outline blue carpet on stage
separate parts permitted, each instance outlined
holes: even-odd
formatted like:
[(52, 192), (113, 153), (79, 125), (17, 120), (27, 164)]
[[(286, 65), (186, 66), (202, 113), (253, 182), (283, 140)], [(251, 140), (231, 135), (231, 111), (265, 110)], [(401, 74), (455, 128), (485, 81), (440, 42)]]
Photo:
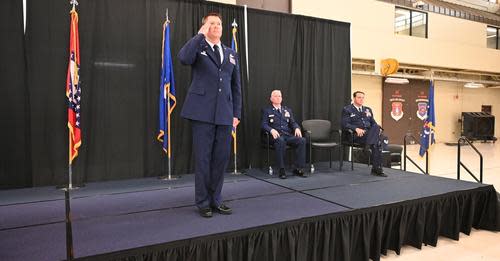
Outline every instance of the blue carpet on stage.
[[(292, 257), (272, 258), (284, 249), (300, 251), (293, 256), (299, 261), (301, 256), (309, 260), (321, 260), (326, 257), (341, 257), (345, 260), (365, 260), (369, 258), (377, 259), (388, 250), (398, 251), (402, 244), (418, 245), (424, 243), (434, 244), (440, 234), (454, 238), (459, 231), (467, 233), (471, 226), (495, 230), (496, 213), (487, 213), (497, 210), (496, 205), (488, 201), (496, 193), (491, 185), (487, 185), (428, 176), (391, 169), (386, 170), (387, 178), (372, 176), (365, 165), (356, 165), (355, 171), (339, 171), (322, 168), (307, 178), (296, 177), (289, 173), (288, 179), (283, 180), (257, 169), (247, 170), (245, 175), (236, 176), (226, 175), (223, 193), (226, 203), (233, 208), (234, 214), (226, 216), (217, 214), (211, 219), (200, 218), (194, 205), (194, 179), (191, 174), (174, 181), (163, 181), (155, 178), (95, 183), (89, 183), (84, 187), (71, 192), (71, 206), (74, 253), (76, 258), (126, 260), (127, 256), (145, 257), (156, 255), (156, 260), (221, 260), (221, 256), (204, 259), (199, 256), (204, 250), (195, 254), (181, 253), (187, 247), (194, 247), (198, 244), (221, 244), (220, 248), (214, 247), (206, 251), (222, 251), (223, 260), (253, 260), (258, 257), (262, 260), (284, 260)], [(51, 187), (0, 191), (0, 260), (66, 260), (66, 233), (64, 192)], [(459, 212), (464, 209), (472, 213), (470, 218), (459, 219), (458, 230), (448, 231), (438, 224), (423, 226), (420, 238), (409, 237), (394, 246), (391, 240), (382, 238), (392, 236), (385, 228), (395, 225), (386, 221), (377, 221), (378, 216), (386, 214), (380, 209), (391, 211), (391, 215), (414, 213), (421, 221), (440, 222), (440, 218), (434, 218), (428, 209), (439, 208), (435, 215)], [(358, 233), (368, 235), (368, 245), (354, 245), (363, 250), (361, 254), (337, 249), (336, 245), (340, 239), (334, 237), (340, 228), (333, 229), (335, 221), (347, 226), (357, 226), (355, 216), (368, 213), (376, 216), (365, 221), (375, 228), (371, 231), (364, 226)], [(323, 237), (330, 238), (331, 252), (324, 252), (325, 246), (315, 246), (316, 240), (309, 238), (306, 244), (313, 244), (304, 249), (289, 242), (304, 240), (299, 237), (302, 233), (324, 243)], [(279, 235), (295, 226), (297, 235)], [(445, 207), (457, 203), (465, 206), (448, 211)], [(408, 217), (407, 227), (418, 226), (412, 217)], [(409, 204), (414, 207), (405, 213), (404, 207)], [(253, 253), (248, 250), (250, 244), (255, 248)], [(435, 225), (439, 231), (428, 231)], [(313, 223), (317, 228), (310, 229)], [(337, 221), (342, 216), (345, 220)]]

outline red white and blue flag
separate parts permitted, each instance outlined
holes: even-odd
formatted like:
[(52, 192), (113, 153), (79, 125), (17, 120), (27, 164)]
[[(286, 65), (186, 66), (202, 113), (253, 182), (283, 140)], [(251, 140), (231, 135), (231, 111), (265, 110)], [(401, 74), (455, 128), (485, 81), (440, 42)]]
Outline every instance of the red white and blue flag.
[(76, 10), (74, 6), (70, 13), (71, 17), (70, 30), (69, 62), (68, 64), (66, 88), (66, 95), (68, 99), (68, 124), (67, 124), (69, 131), (69, 165), (78, 155), (78, 150), (82, 143), (81, 136), (81, 117), (80, 113), (81, 109), (81, 88), (79, 79), (80, 63), (79, 43), (78, 22), (78, 14)]

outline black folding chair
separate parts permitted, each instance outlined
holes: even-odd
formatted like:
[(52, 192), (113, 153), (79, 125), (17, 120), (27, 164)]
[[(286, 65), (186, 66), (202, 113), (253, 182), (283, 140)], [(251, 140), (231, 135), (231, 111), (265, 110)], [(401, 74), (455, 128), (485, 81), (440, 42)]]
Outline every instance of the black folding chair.
[[(273, 169), (271, 165), (270, 154), (270, 152), (271, 150), (275, 150), (274, 144), (272, 141), (273, 138), (271, 134), (267, 131), (263, 129), (261, 131), (261, 146), (266, 149), (267, 155), (267, 160), (268, 172), (269, 175), (273, 175)], [(287, 145), (286, 148), (287, 152), (290, 148), (291, 150), (291, 147)]]
[[(341, 130), (330, 129), (332, 125), (330, 121), (326, 120), (316, 119), (312, 119), (310, 120), (306, 120), (302, 122), (302, 126), (305, 131), (308, 140), (309, 146), (309, 159), (311, 166), (311, 173), (314, 173), (314, 169), (312, 148), (329, 149), (329, 167), (332, 168), (332, 152), (335, 147), (338, 147), (339, 151), (339, 169), (341, 170), (343, 161), (341, 141)], [(334, 138), (333, 133), (338, 134)]]
[(349, 146), (349, 151), (350, 157), (349, 161), (351, 162), (351, 170), (355, 169), (354, 168), (353, 150), (361, 150), (367, 153), (368, 153), (368, 166), (370, 165), (371, 161), (371, 150), (366, 144), (362, 144), (354, 142), (354, 131), (350, 129), (344, 129), (342, 133), (342, 152), (344, 152), (344, 148)]

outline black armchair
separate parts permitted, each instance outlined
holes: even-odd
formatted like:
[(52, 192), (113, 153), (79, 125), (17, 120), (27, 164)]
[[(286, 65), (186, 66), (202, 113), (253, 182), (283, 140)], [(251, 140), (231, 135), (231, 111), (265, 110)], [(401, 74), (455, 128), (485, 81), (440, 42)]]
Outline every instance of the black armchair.
[(371, 159), (371, 153), (370, 149), (366, 145), (366, 144), (355, 143), (354, 140), (354, 131), (350, 129), (344, 129), (342, 137), (342, 152), (344, 151), (343, 147), (349, 147), (350, 151), (349, 150), (350, 157), (349, 161), (351, 162), (351, 170), (353, 170), (354, 169), (353, 164), (354, 166), (353, 154), (352, 154), (354, 149), (362, 150), (366, 152), (368, 152), (368, 165), (370, 165)]
[[(329, 149), (329, 157), (330, 169), (332, 166), (332, 152), (333, 148), (338, 147), (339, 151), (339, 169), (341, 169), (343, 160), (342, 154), (341, 137), (341, 131), (337, 130), (331, 129), (331, 122), (327, 120), (314, 119), (310, 120), (306, 120), (302, 122), (302, 126), (305, 131), (306, 136), (308, 140), (309, 146), (309, 159), (311, 166), (311, 173), (314, 173), (314, 169), (312, 148)], [(335, 138), (332, 134), (334, 133), (338, 134)]]
[[(271, 165), (270, 156), (270, 150), (275, 150), (272, 140), (273, 139), (271, 134), (267, 131), (263, 129), (261, 129), (261, 146), (266, 149), (267, 155), (267, 159), (268, 173), (269, 175), (273, 175), (273, 169)], [(291, 147), (287, 145), (286, 148), (287, 152)]]
[(392, 144), (388, 144), (387, 147), (387, 151), (389, 151), (390, 155), (390, 166), (388, 167), (399, 166), (401, 170), (402, 168), (402, 153), (403, 147), (402, 145)]

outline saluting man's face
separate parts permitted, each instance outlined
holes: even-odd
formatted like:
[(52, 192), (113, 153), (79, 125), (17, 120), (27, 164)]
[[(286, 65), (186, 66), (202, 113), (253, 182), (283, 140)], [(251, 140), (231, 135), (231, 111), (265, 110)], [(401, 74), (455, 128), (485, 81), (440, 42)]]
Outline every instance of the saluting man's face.
[(205, 23), (211, 24), (208, 32), (208, 37), (212, 39), (220, 39), (222, 36), (222, 22), (220, 18), (216, 16), (208, 16), (206, 19)]

